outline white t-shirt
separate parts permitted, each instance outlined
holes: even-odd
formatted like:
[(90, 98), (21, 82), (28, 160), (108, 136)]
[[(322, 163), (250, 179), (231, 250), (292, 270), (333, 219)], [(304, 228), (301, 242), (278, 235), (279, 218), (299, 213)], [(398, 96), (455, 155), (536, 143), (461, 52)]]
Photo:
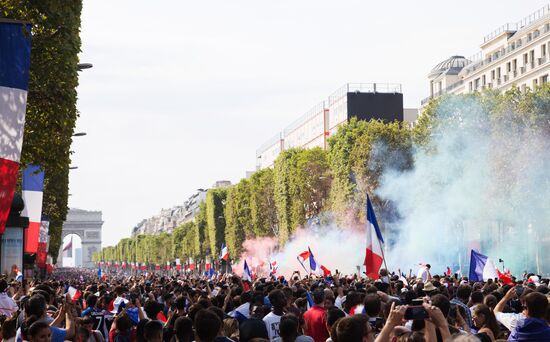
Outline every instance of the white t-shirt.
[(272, 342), (280, 342), (281, 340), (279, 333), (279, 327), (280, 321), (282, 316), (277, 315), (272, 312), (271, 312), (263, 318), (263, 320), (266, 325), (266, 326), (268, 333), (269, 340)]
[(428, 281), (429, 273), (429, 271), (427, 267), (421, 267), (423, 268), (419, 269), (417, 276), (417, 278), (421, 278), (425, 284), (426, 281)]
[(0, 294), (0, 314), (7, 316), (9, 319), (12, 315), (12, 314), (18, 310), (18, 307), (15, 301), (4, 292), (3, 292), (1, 293)]

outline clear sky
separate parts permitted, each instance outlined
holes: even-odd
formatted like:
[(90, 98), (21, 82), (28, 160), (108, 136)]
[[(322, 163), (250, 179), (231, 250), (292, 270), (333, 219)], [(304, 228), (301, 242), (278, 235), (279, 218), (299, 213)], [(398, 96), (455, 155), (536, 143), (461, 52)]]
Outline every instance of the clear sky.
[(87, 136), (74, 138), (72, 160), (77, 169), (71, 171), (69, 206), (103, 212), (103, 246), (111, 245), (130, 234), (131, 229), (142, 219), (158, 214), (161, 209), (179, 205), (198, 188), (209, 187), (217, 180), (237, 181), (255, 167), (255, 150), (265, 141), (347, 82), (402, 83), (405, 107), (417, 107), (428, 92), (427, 74), (437, 63), (455, 54), (470, 56), (477, 52), (484, 36), (505, 23), (517, 21), (550, 2), (534, 0), (525, 1), (497, 0), (474, 1), (396, 0), (391, 1), (257, 0), (165, 1), (85, 0), (82, 17), (82, 45), (81, 62), (93, 63), (94, 67), (81, 73), (78, 106), (80, 113), (76, 130), (87, 132)]

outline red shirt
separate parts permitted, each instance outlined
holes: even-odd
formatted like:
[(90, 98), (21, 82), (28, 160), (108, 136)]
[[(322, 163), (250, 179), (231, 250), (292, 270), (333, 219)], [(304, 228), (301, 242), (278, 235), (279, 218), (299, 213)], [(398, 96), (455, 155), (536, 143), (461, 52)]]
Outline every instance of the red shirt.
[(305, 329), (305, 335), (309, 336), (313, 338), (315, 342), (325, 342), (329, 336), (326, 326), (326, 314), (327, 310), (325, 308), (315, 305), (306, 312), (304, 314), (304, 319), (306, 324)]

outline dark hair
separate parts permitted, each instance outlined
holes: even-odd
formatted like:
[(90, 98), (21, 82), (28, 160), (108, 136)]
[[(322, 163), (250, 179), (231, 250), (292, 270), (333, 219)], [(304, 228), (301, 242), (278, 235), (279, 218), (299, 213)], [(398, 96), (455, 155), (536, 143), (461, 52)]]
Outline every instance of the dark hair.
[(542, 294), (538, 292), (533, 292), (525, 296), (525, 305), (527, 308), (529, 317), (544, 319), (545, 318), (548, 306), (548, 301), (546, 297)]
[(25, 311), (26, 315), (30, 316), (33, 315), (37, 316), (39, 318), (43, 316), (46, 311), (46, 302), (45, 298), (41, 295), (37, 294), (35, 294), (28, 299), (25, 304)]
[(210, 311), (206, 310), (201, 310), (196, 313), (194, 324), (196, 336), (203, 342), (209, 342), (214, 340), (221, 328), (221, 322), (218, 316), (214, 313)]
[(132, 323), (131, 319), (126, 313), (118, 315), (115, 319), (115, 322), (117, 330), (121, 332), (125, 332), (130, 330), (131, 329), (133, 324)]
[(318, 289), (313, 292), (313, 300), (314, 304), (321, 304), (324, 302), (325, 298), (325, 293), (323, 289)]
[(162, 304), (161, 304), (156, 301), (152, 300), (147, 300), (149, 301), (146, 301), (143, 307), (143, 309), (145, 312), (148, 318), (152, 319), (156, 319), (157, 315), (161, 312), (163, 308)]
[(269, 300), (273, 306), (273, 307), (282, 308), (286, 305), (286, 297), (283, 291), (278, 289), (275, 289), (270, 292), (268, 296)]
[(382, 305), (380, 297), (376, 294), (369, 294), (365, 297), (364, 304), (367, 316), (372, 317), (377, 317), (380, 313), (381, 309), (381, 305)]
[(15, 336), (16, 336), (17, 324), (17, 316), (13, 316), (4, 320), (1, 325), (1, 334), (2, 340), (7, 340)]
[(298, 335), (299, 319), (292, 314), (288, 314), (281, 317), (279, 328), (279, 333), (281, 338), (283, 342), (294, 342)]
[(193, 337), (193, 323), (191, 319), (187, 317), (180, 317), (176, 319), (174, 326), (175, 337), (177, 338), (178, 342), (192, 342), (194, 338)]
[(432, 297), (431, 298), (431, 304), (434, 306), (438, 307), (442, 312), (445, 317), (447, 317), (449, 313), (451, 306), (449, 299), (445, 296), (441, 294), (438, 294)]
[(327, 320), (327, 326), (332, 327), (337, 320), (346, 316), (345, 312), (338, 308), (335, 307), (328, 310), (326, 316), (327, 314), (326, 322)]
[(399, 342), (422, 342), (426, 341), (425, 338), (424, 334), (421, 332), (415, 331), (411, 331), (413, 332), (407, 332), (403, 334), (399, 335), (396, 341)]
[(145, 324), (144, 329), (144, 337), (145, 341), (148, 341), (154, 338), (155, 336), (156, 335), (160, 333), (162, 338), (163, 329), (163, 325), (160, 321), (156, 320), (150, 320)]
[(91, 294), (86, 297), (86, 304), (87, 306), (92, 308), (96, 306), (98, 298), (95, 294)]
[(499, 325), (493, 312), (490, 307), (484, 304), (479, 304), (475, 306), (474, 306), (473, 310), (476, 315), (483, 315), (485, 319), (484, 327), (489, 328), (492, 332), (494, 337), (497, 338), (499, 334)]
[(472, 303), (476, 304), (481, 303), (483, 303), (484, 297), (482, 292), (478, 290), (477, 291), (473, 291), (471, 294), (471, 299)]
[(180, 296), (176, 298), (175, 305), (178, 310), (184, 310), (186, 306), (186, 297)]
[(4, 279), (0, 279), (0, 292), (5, 292), (8, 287), (8, 284), (6, 280)]
[(49, 329), (49, 324), (43, 321), (36, 321), (28, 328), (28, 332), (26, 336), (27, 338), (32, 337), (37, 337), (38, 334), (44, 329)]
[(364, 337), (368, 335), (368, 321), (366, 316), (360, 315), (356, 315), (352, 316), (346, 317), (338, 321), (336, 328), (336, 336), (335, 342), (362, 342)]
[(467, 301), (469, 298), (472, 291), (472, 289), (470, 285), (464, 284), (459, 286), (456, 292), (456, 296), (461, 299), (465, 301)]

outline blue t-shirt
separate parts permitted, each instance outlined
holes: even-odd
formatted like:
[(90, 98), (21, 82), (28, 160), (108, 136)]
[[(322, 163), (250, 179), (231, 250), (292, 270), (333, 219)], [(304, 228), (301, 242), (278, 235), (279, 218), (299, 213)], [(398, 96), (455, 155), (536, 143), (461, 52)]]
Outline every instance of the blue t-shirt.
[[(67, 334), (66, 329), (64, 329), (56, 327), (50, 327), (51, 334), (51, 342), (64, 342)], [(16, 341), (19, 342), (23, 342), (21, 335), (21, 331), (20, 327), (17, 331), (16, 337)]]

